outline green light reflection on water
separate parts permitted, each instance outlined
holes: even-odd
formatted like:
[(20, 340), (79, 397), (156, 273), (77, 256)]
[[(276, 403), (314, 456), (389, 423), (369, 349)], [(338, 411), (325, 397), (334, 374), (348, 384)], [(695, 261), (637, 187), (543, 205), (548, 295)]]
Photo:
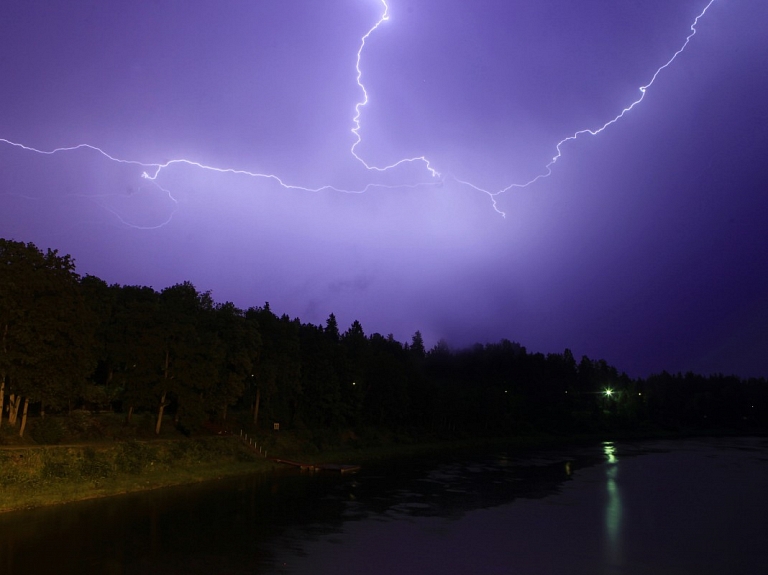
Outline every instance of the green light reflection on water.
[(606, 472), (606, 478), (607, 500), (605, 514), (605, 521), (608, 549), (609, 556), (613, 562), (618, 562), (620, 553), (620, 535), (622, 516), (622, 504), (619, 487), (617, 482), (619, 466), (618, 465), (619, 460), (616, 454), (616, 445), (612, 442), (603, 442), (603, 448), (607, 463)]

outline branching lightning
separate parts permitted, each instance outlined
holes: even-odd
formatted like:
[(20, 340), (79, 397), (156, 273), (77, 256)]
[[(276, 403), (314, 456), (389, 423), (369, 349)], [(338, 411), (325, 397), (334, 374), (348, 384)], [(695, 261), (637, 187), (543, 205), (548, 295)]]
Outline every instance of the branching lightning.
[[(351, 155), (370, 172), (386, 172), (405, 164), (421, 164), (432, 179), (432, 182), (391, 185), (371, 182), (358, 189), (347, 189), (328, 184), (316, 187), (310, 187), (287, 183), (284, 179), (275, 174), (256, 172), (243, 169), (217, 167), (193, 160), (181, 158), (162, 162), (145, 162), (115, 157), (99, 147), (89, 144), (81, 144), (44, 150), (0, 137), (0, 143), (26, 151), (43, 155), (51, 155), (86, 150), (95, 152), (111, 162), (134, 166), (141, 171), (140, 177), (151, 182), (156, 188), (165, 193), (178, 206), (178, 202), (171, 192), (160, 185), (158, 179), (164, 171), (174, 166), (183, 166), (218, 173), (270, 180), (285, 190), (312, 192), (332, 191), (350, 194), (361, 194), (375, 188), (389, 189), (418, 187), (438, 184), (441, 174), (432, 165), (426, 156), (404, 158), (386, 166), (377, 166), (369, 163), (358, 154), (357, 149), (362, 142), (361, 130), (363, 109), (369, 104), (370, 96), (363, 82), (362, 58), (368, 41), (377, 30), (389, 20), (389, 7), (386, 0), (380, 0), (383, 10), (378, 20), (361, 38), (355, 61), (356, 83), (362, 94), (362, 99), (355, 104), (352, 125), (353, 142), (349, 150)], [(682, 45), (667, 61), (656, 70), (648, 83), (639, 87), (640, 95), (611, 119), (596, 128), (582, 129), (562, 139), (554, 145), (556, 154), (543, 167), (539, 174), (525, 182), (512, 183), (496, 191), (487, 190), (469, 181), (449, 176), (455, 182), (487, 195), (490, 199), (494, 210), (501, 215), (506, 215), (497, 205), (497, 197), (511, 190), (526, 188), (551, 175), (554, 166), (563, 154), (563, 146), (585, 135), (596, 136), (620, 120), (642, 102), (660, 74), (667, 68), (683, 53), (696, 33), (698, 24), (716, 0), (709, 0), (701, 12), (696, 16)], [(134, 225), (127, 221), (115, 210), (105, 207), (123, 224), (138, 229), (151, 229), (164, 226), (171, 222), (173, 213), (161, 224), (152, 227)], [(87, 196), (93, 199), (100, 196)]]
[(556, 153), (546, 165), (541, 173), (528, 181), (523, 183), (513, 183), (495, 192), (483, 189), (469, 182), (453, 178), (458, 182), (488, 195), (492, 200), (494, 209), (504, 217), (505, 213), (498, 209), (496, 198), (500, 195), (514, 188), (525, 188), (552, 174), (553, 167), (563, 154), (562, 148), (567, 142), (575, 141), (578, 137), (586, 135), (596, 136), (621, 119), (643, 101), (649, 88), (653, 85), (659, 75), (674, 62), (677, 58), (686, 48), (697, 32), (697, 26), (715, 0), (709, 0), (705, 7), (696, 17), (690, 27), (690, 32), (686, 37), (681, 47), (661, 66), (655, 72), (648, 83), (639, 88), (640, 96), (619, 112), (616, 116), (595, 129), (582, 129), (559, 141), (556, 145)]
[(418, 162), (423, 163), (426, 168), (430, 173), (432, 177), (439, 177), (440, 175), (431, 165), (428, 159), (424, 156), (402, 159), (392, 164), (382, 167), (371, 166), (362, 158), (356, 152), (357, 146), (362, 142), (362, 138), (359, 132), (361, 128), (361, 118), (362, 108), (368, 104), (369, 100), (369, 96), (364, 84), (362, 82), (361, 58), (368, 39), (383, 23), (389, 20), (389, 8), (385, 0), (381, 0), (383, 7), (383, 12), (380, 18), (368, 31), (362, 38), (356, 57), (356, 82), (363, 94), (363, 99), (355, 105), (355, 113), (352, 120), (354, 127), (350, 130), (354, 134), (355, 140), (350, 149), (350, 153), (369, 170), (372, 170), (381, 172), (389, 170), (405, 163), (411, 163)]

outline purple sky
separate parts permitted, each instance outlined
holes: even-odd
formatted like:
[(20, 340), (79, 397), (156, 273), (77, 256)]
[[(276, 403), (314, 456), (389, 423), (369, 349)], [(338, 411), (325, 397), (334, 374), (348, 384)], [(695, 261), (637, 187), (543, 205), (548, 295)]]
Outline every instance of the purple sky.
[[(117, 283), (163, 287), (186, 280), (242, 307), (270, 302), (274, 311), (320, 324), (334, 311), (343, 329), (358, 318), (367, 332), (392, 333), (403, 342), (420, 329), (430, 345), (445, 337), (454, 347), (509, 338), (536, 352), (572, 352), (606, 360), (634, 376), (665, 370), (768, 376), (768, 33), (768, 1), (713, 0), (684, 51), (660, 72), (640, 103), (602, 132), (565, 142), (550, 176), (491, 198), (489, 194), (544, 174), (559, 142), (580, 130), (600, 128), (642, 95), (639, 90), (682, 46), (708, 0), (473, 0), (389, 0), (389, 18), (367, 36), (359, 64), (370, 102), (360, 108), (360, 143), (353, 149), (355, 107), (364, 97), (355, 66), (362, 39), (383, 15), (382, 0), (145, 1), (136, 3), (4, 0), (0, 14), (0, 236), (57, 248), (76, 257), (78, 270)], [(351, 152), (373, 167), (423, 155), (441, 176), (433, 178), (423, 161), (407, 162), (384, 172), (368, 170)], [(171, 161), (180, 159), (280, 178), (227, 173)], [(89, 148), (45, 154), (11, 144), (47, 151), (88, 143), (125, 164)]]

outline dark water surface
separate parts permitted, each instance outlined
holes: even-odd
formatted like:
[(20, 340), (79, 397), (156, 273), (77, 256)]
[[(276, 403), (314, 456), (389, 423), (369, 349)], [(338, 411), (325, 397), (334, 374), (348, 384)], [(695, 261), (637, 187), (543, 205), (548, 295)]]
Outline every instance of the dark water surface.
[(626, 443), (622, 442), (528, 453), (498, 452), (366, 467), (349, 477), (279, 473), (0, 515), (0, 575), (71, 574), (341, 574), (671, 574), (768, 574), (768, 440), (759, 437)]

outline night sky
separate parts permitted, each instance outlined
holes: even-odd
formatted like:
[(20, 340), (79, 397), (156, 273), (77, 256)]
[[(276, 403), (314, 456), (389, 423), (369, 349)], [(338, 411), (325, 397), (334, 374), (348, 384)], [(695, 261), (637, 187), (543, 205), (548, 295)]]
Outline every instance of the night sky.
[[(454, 347), (509, 339), (541, 353), (564, 351), (604, 359), (634, 377), (667, 370), (768, 377), (768, 1), (753, 0), (553, 0), (389, 0), (387, 21), (382, 0), (143, 1), (133, 2), (3, 0), (0, 13), (0, 236), (72, 253), (79, 271), (115, 283), (164, 287), (187, 280), (219, 302), (232, 301), (242, 308), (270, 303), (272, 309), (320, 325), (333, 311), (343, 330), (357, 318), (367, 333), (380, 332), (406, 342), (419, 329), (430, 346), (443, 337)], [(597, 135), (575, 132), (597, 129), (618, 118)]]

